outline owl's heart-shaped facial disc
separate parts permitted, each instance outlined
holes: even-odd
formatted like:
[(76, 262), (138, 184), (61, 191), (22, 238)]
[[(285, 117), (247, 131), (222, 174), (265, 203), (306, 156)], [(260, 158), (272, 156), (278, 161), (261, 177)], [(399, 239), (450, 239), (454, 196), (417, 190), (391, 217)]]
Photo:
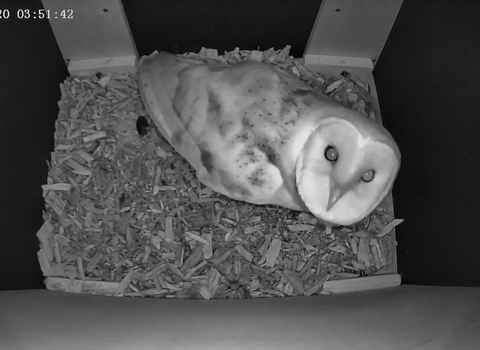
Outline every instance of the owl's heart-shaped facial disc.
[(399, 167), (399, 158), (394, 147), (390, 144), (389, 140), (375, 140), (370, 135), (366, 136), (362, 129), (350, 121), (336, 117), (330, 117), (321, 121), (308, 139), (300, 155), (297, 165), (297, 186), (301, 197), (309, 210), (317, 216), (328, 222), (344, 225), (348, 225), (360, 220), (373, 210), (385, 196), (392, 185)]

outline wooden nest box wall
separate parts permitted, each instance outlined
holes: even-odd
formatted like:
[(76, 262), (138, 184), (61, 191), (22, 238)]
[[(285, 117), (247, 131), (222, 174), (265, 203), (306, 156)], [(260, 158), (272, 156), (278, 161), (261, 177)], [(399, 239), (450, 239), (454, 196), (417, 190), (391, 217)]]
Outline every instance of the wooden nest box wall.
[[(43, 187), (46, 206), (45, 223), (37, 234), (40, 241), (39, 259), (48, 289), (74, 292), (123, 296), (146, 296), (178, 298), (201, 297), (290, 296), (378, 289), (400, 285), (395, 252), (395, 226), (402, 221), (394, 219), (392, 194), (388, 195), (379, 210), (360, 226), (347, 228), (324, 228), (306, 214), (291, 214), (274, 207), (262, 208), (227, 200), (218, 196), (195, 179), (181, 158), (153, 131), (139, 132), (139, 124), (148, 114), (142, 104), (136, 81), (136, 70), (140, 59), (120, 0), (75, 1), (71, 0), (43, 0), (44, 7), (54, 14), (71, 8), (73, 16), (69, 19), (50, 18), (50, 24), (71, 75), (63, 85), (48, 184)], [(190, 56), (210, 60), (220, 59), (230, 62), (256, 57), (297, 72), (305, 80), (317, 79), (332, 97), (368, 111), (367, 115), (382, 123), (372, 71), (402, 4), (402, 0), (323, 0), (302, 58), (291, 58), (287, 47), (261, 51), (246, 47), (222, 55), (210, 47)]]

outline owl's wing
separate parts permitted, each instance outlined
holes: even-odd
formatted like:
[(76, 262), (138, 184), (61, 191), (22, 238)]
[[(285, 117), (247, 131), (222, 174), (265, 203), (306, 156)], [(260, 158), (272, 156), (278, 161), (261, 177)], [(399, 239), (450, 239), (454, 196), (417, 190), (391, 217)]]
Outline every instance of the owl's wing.
[(195, 60), (176, 57), (168, 53), (160, 52), (143, 58), (140, 62), (138, 69), (139, 90), (147, 110), (154, 121), (157, 127), (165, 138), (176, 150), (183, 157), (197, 170), (201, 167), (200, 156), (200, 151), (198, 146), (173, 108), (172, 102), (175, 96), (179, 83), (178, 75), (181, 71), (193, 65), (200, 64)]
[(232, 169), (231, 161), (235, 156), (231, 150), (227, 150), (225, 138), (218, 135), (218, 129), (225, 115), (220, 114), (217, 119), (215, 111), (210, 111), (212, 100), (205, 88), (229, 66), (221, 63), (207, 64), (203, 61), (175, 56), (165, 52), (161, 52), (142, 59), (138, 68), (139, 89), (146, 108), (161, 133), (180, 155), (185, 158), (196, 171), (197, 178), (205, 185), (217, 192), (238, 200), (255, 201), (251, 194), (238, 180), (242, 175)]

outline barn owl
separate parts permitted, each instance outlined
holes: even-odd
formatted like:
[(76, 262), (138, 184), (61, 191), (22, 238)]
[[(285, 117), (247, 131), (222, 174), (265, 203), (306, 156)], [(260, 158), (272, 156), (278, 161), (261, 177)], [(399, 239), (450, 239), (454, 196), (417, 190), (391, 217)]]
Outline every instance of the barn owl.
[(138, 68), (139, 89), (146, 108), (159, 130), (177, 152), (192, 165), (199, 180), (214, 191), (234, 199), (260, 205), (272, 204), (298, 211), (308, 211), (327, 225), (349, 225), (361, 220), (376, 208), (392, 187), (400, 166), (400, 154), (397, 144), (386, 129), (358, 112), (343, 106), (316, 91), (303, 81), (271, 65), (248, 61), (236, 64), (210, 63), (161, 52), (142, 59)]

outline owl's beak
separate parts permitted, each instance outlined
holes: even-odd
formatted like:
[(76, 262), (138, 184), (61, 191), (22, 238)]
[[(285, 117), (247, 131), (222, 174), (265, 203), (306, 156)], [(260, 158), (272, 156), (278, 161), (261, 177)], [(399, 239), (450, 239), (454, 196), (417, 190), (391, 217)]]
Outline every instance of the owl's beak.
[(333, 181), (331, 181), (329, 198), (326, 210), (328, 212), (338, 201), (338, 200), (344, 196), (346, 192), (346, 188), (340, 185)]

